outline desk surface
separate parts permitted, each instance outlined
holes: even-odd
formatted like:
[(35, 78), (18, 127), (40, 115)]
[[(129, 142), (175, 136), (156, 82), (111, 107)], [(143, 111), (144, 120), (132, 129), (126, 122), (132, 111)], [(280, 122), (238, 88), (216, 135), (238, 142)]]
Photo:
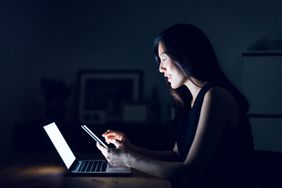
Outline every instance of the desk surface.
[(115, 188), (119, 187), (126, 188), (145, 188), (169, 188), (171, 187), (168, 181), (166, 180), (150, 176), (134, 170), (132, 175), (128, 177), (68, 177), (64, 175), (65, 171), (64, 167), (57, 158), (58, 157), (50, 154), (18, 154), (12, 158), (7, 160), (1, 161), (0, 166), (1, 169), (0, 174), (0, 187), (10, 188), (15, 187), (33, 188), (38, 187), (42, 188), (47, 187), (53, 187), (55, 188), (60, 187), (77, 188), (75, 187), (92, 188)]

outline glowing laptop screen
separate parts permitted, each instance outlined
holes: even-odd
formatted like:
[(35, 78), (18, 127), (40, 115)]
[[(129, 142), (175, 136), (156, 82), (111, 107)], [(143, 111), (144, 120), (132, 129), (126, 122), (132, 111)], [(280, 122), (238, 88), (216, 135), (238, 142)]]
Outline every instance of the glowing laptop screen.
[(44, 128), (45, 130), (52, 142), (62, 159), (68, 169), (69, 169), (72, 164), (75, 160), (75, 156), (74, 155), (64, 138), (60, 131), (55, 123), (51, 123), (51, 124), (44, 126)]

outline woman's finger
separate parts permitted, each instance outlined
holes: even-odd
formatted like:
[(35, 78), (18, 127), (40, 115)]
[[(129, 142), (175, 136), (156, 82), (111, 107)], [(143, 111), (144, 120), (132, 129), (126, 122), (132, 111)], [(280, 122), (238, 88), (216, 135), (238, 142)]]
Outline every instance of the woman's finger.
[(125, 137), (124, 133), (117, 131), (108, 131), (102, 134), (102, 136), (106, 138), (113, 137), (116, 139), (121, 140)]
[(124, 146), (123, 142), (122, 142), (118, 140), (113, 140), (112, 142), (115, 146), (117, 148), (123, 148)]

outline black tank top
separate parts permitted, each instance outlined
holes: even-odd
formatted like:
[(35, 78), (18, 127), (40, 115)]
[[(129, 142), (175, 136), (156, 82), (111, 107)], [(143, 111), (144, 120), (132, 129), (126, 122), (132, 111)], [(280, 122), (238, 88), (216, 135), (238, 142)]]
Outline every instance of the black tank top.
[(185, 116), (181, 119), (179, 126), (177, 143), (178, 149), (180, 156), (180, 160), (183, 161), (185, 160), (188, 153), (192, 144), (197, 128), (201, 109), (204, 97), (207, 91), (211, 88), (211, 84), (205, 84), (201, 89), (198, 94), (194, 102), (194, 104), (190, 111), (183, 115)]
[[(245, 179), (248, 175), (250, 168), (250, 162), (253, 150), (253, 142), (250, 124), (246, 112), (241, 113), (240, 122), (236, 129), (228, 130), (224, 130), (217, 144), (216, 149), (211, 160), (205, 170), (205, 181), (201, 187), (209, 186), (213, 185), (219, 187), (223, 187), (227, 186), (230, 187), (235, 186), (248, 187), (252, 187), (251, 182), (250, 184), (249, 179)], [(197, 128), (201, 110), (202, 105), (204, 97), (208, 90), (215, 86), (208, 83), (203, 86), (199, 92), (195, 100), (193, 107), (183, 116), (179, 122), (178, 133), (176, 142), (177, 144), (180, 157), (179, 161), (184, 161), (188, 154), (195, 136)], [(234, 182), (232, 186), (230, 184), (230, 182)], [(218, 179), (220, 176), (220, 180)]]

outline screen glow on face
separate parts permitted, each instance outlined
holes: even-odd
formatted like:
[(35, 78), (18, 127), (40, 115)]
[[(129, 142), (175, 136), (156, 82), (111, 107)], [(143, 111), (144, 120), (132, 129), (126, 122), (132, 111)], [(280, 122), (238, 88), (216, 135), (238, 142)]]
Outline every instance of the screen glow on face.
[(67, 168), (69, 169), (75, 159), (75, 157), (73, 153), (65, 140), (63, 136), (54, 122), (50, 124), (43, 127), (51, 140), (57, 151), (61, 157)]

